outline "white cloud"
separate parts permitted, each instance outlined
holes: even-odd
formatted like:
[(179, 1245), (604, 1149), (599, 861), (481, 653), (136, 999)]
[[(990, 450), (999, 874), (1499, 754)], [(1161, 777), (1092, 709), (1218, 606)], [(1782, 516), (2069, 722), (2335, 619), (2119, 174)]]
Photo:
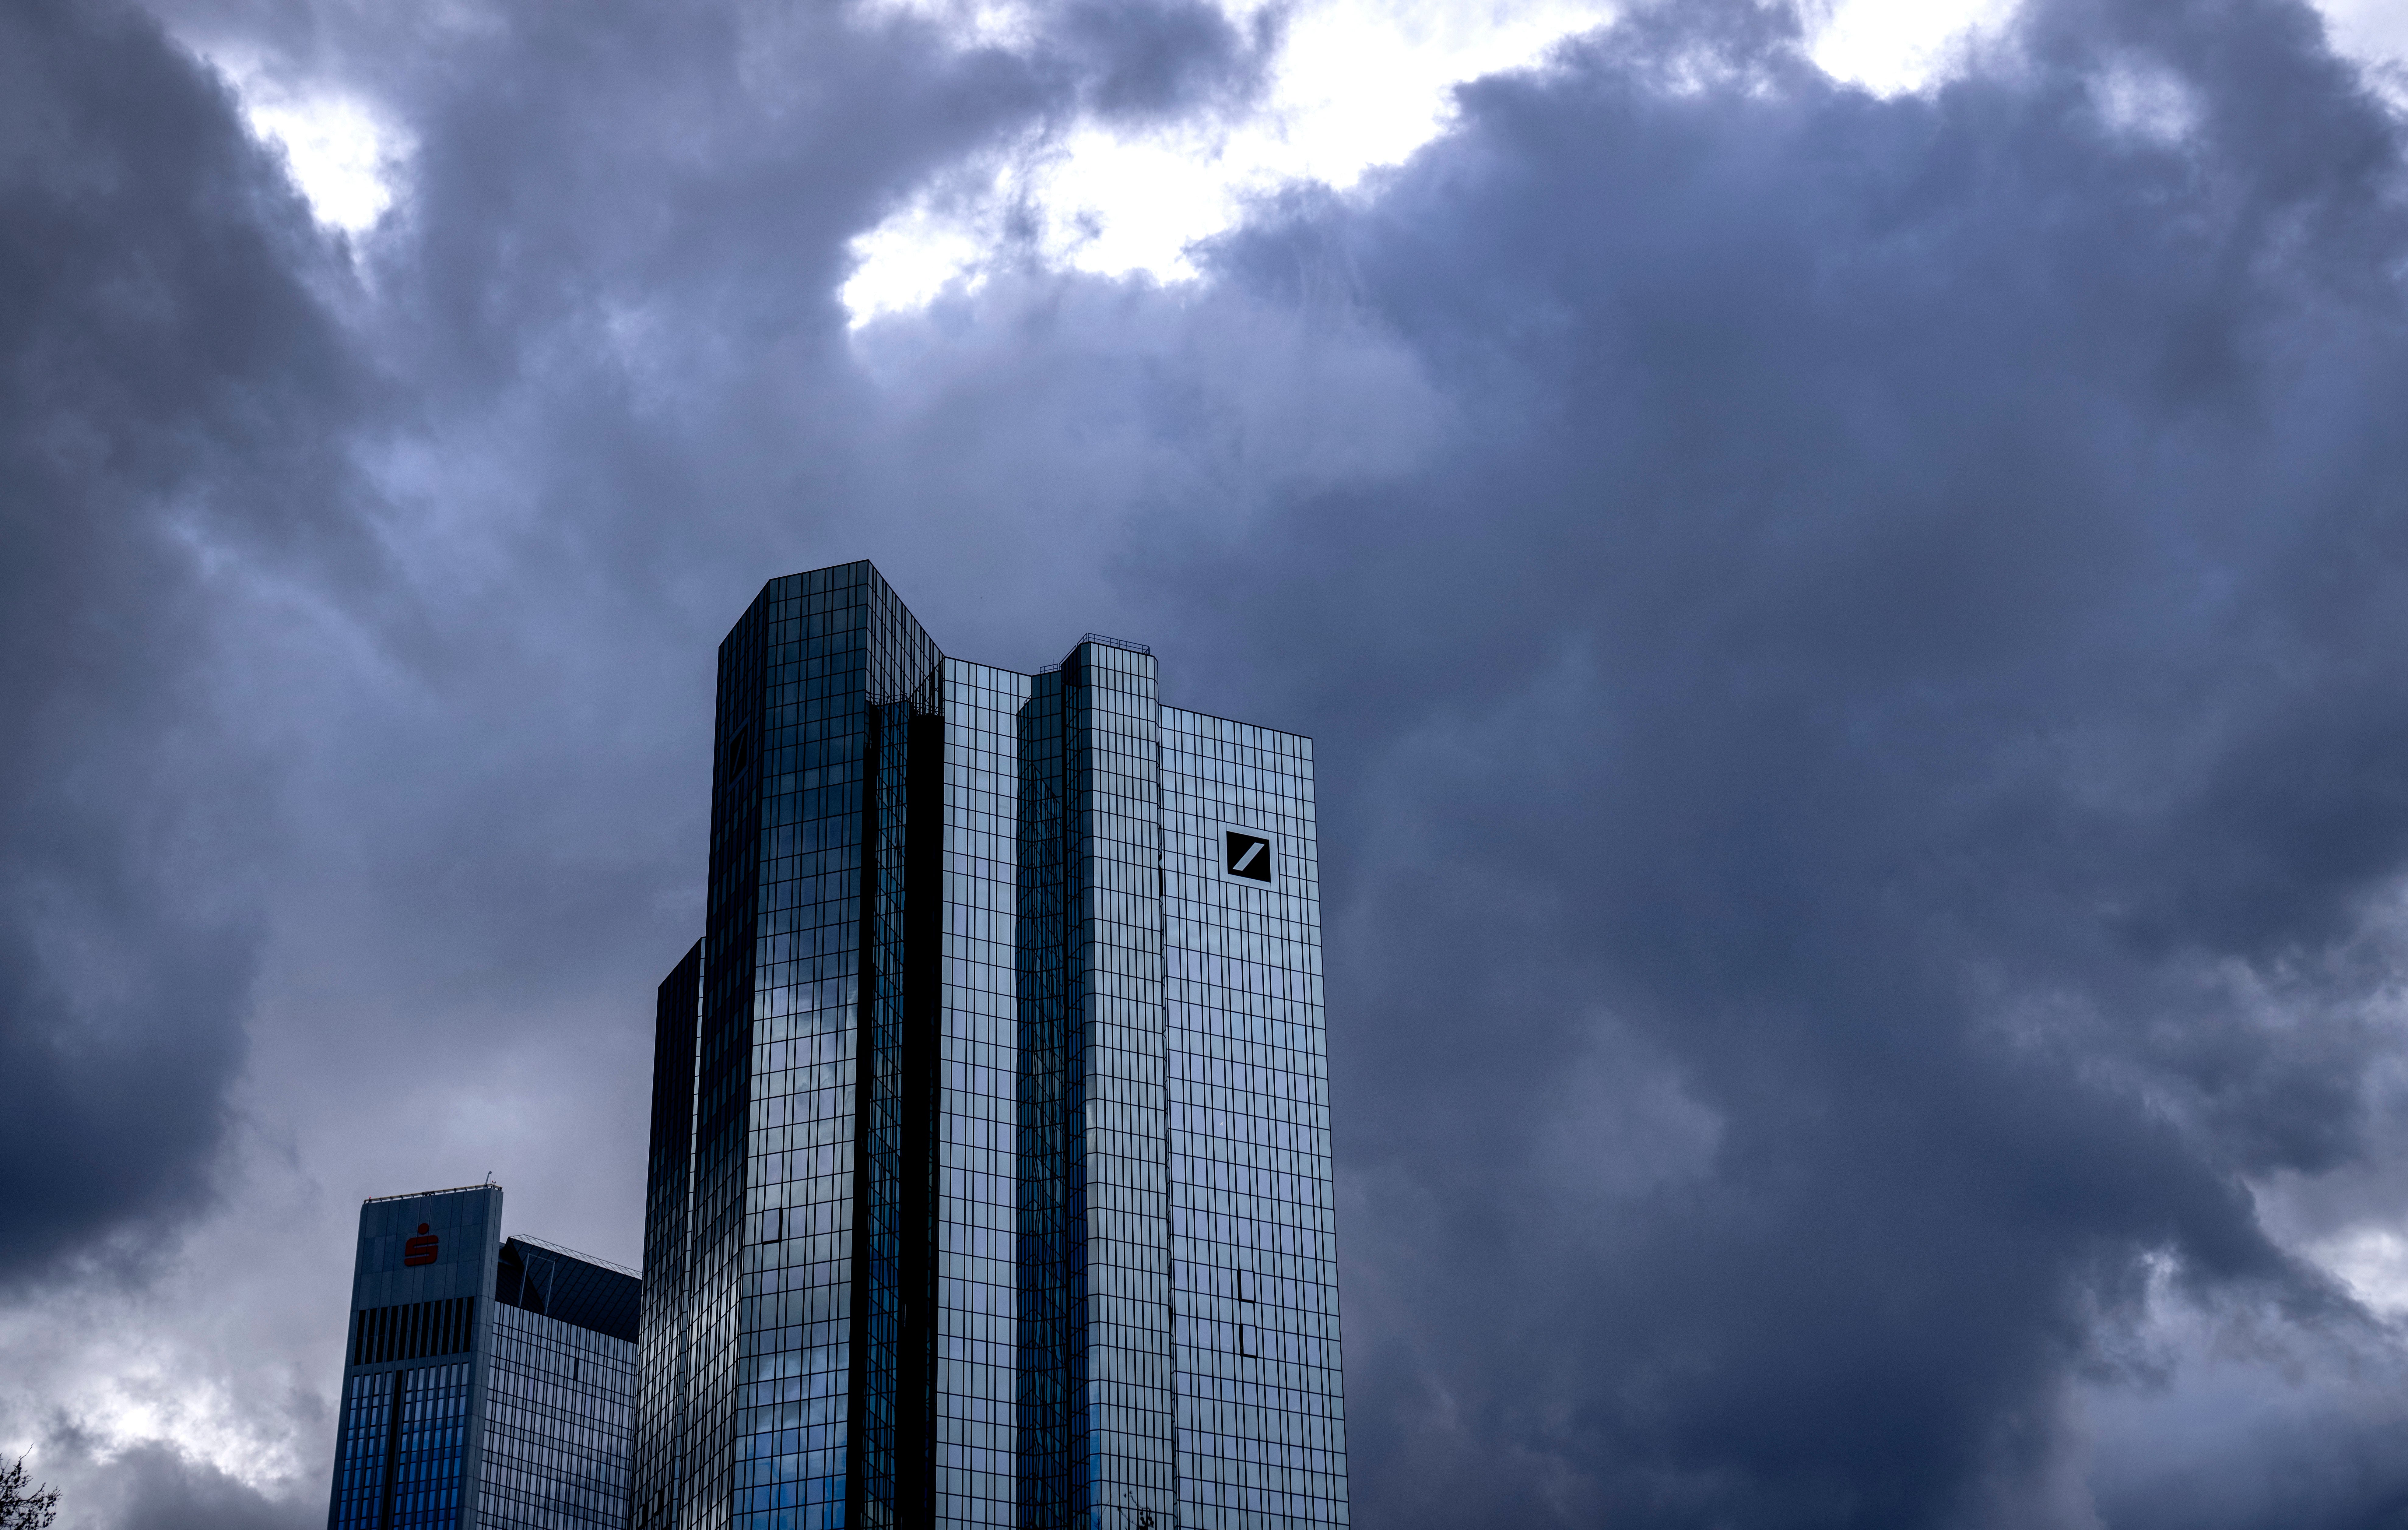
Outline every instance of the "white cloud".
[(2336, 51), (2360, 63), (2370, 79), (2397, 109), (2408, 114), (2408, 7), (2400, 0), (2315, 0)]
[(1918, 92), (1942, 81), (1960, 68), (1971, 46), (2004, 30), (2018, 9), (2017, 0), (1832, 0), (1809, 7), (1812, 19), (1807, 51), (1819, 67), (1834, 78), (1885, 95)]
[(2365, 62), (2389, 62), (2395, 65), (2408, 59), (2408, 7), (2398, 0), (2316, 0), (2317, 7), (2325, 16), (2334, 46), (2343, 52)]
[(281, 150), (293, 180), (321, 224), (355, 235), (372, 227), (394, 202), (399, 172), (414, 147), (405, 130), (366, 98), (324, 84), (294, 85), (252, 61), (222, 57), (213, 60), (234, 87), (246, 122), (255, 136)]
[(2350, 1292), (2370, 1308), (2391, 1318), (2408, 1314), (2408, 1236), (2393, 1226), (2367, 1222), (2307, 1246), (2300, 1251), (2348, 1287)]

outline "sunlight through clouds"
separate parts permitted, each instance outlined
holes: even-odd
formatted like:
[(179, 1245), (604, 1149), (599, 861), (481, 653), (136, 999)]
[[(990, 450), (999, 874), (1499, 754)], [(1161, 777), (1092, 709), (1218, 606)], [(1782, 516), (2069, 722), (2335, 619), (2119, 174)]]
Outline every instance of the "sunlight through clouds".
[(2303, 1252), (2345, 1285), (2358, 1300), (2388, 1318), (2408, 1314), (2408, 1238), (2390, 1226), (2366, 1223), (2309, 1246)]
[[(1321, 0), (1292, 12), (1268, 94), (1256, 111), (1233, 123), (1207, 120), (1132, 135), (1088, 123), (988, 169), (982, 187), (934, 189), (854, 241), (859, 263), (841, 295), (857, 325), (883, 313), (919, 308), (956, 282), (973, 288), (992, 263), (1032, 255), (1051, 265), (1108, 275), (1144, 273), (1168, 281), (1193, 277), (1188, 248), (1236, 224), (1249, 200), (1299, 181), (1348, 190), (1375, 166), (1397, 164), (1443, 131), (1453, 116), (1453, 87), (1482, 76), (1537, 64), (1556, 43), (1610, 21), (1615, 8), (1602, 0), (1490, 0), (1479, 5)], [(995, 7), (965, 7), (961, 14), (981, 40), (1003, 42), (1019, 30), (1009, 13)], [(1248, 8), (1232, 14), (1241, 29), (1254, 18)]]
[(1923, 90), (1956, 72), (1968, 46), (2004, 30), (2018, 7), (2014, 0), (1828, 0), (1805, 7), (1809, 26), (1808, 54), (1831, 78), (1888, 96)]
[(247, 124), (258, 138), (281, 150), (293, 180), (322, 225), (355, 236), (372, 227), (394, 203), (396, 175), (411, 148), (407, 134), (366, 99), (324, 86), (286, 84), (251, 60), (214, 59), (235, 91)]
[[(918, 310), (950, 288), (974, 290), (991, 269), (1017, 259), (1110, 276), (1140, 274), (1172, 282), (1195, 276), (1188, 250), (1238, 223), (1250, 201), (1299, 182), (1350, 190), (1372, 168), (1398, 164), (1448, 128), (1455, 87), (1484, 76), (1540, 65), (1557, 44), (1612, 22), (1619, 8), (1610, 0), (1310, 0), (1290, 14), (1269, 92), (1255, 111), (1234, 123), (1206, 120), (1132, 133), (1089, 123), (930, 190), (853, 241), (856, 266), (840, 295), (856, 326), (885, 313)], [(1808, 53), (1831, 76), (1885, 94), (1924, 89), (1957, 66), (1968, 43), (2004, 28), (2014, 0), (1840, 0), (1809, 7)], [(1025, 11), (1008, 5), (889, 0), (879, 10), (906, 11), (953, 29), (965, 45), (1010, 47), (1032, 31)], [(1242, 29), (1256, 13), (1241, 6), (1230, 17)]]
[[(1291, 184), (1315, 182), (1345, 192), (1375, 167), (1398, 164), (1443, 132), (1452, 119), (1454, 88), (1482, 76), (1537, 65), (1562, 41), (1612, 22), (1617, 7), (1607, 0), (1311, 0), (1292, 13), (1269, 93), (1258, 109), (1234, 123), (1209, 120), (1130, 134), (1090, 123), (933, 187), (854, 241), (855, 267), (839, 295), (856, 327), (886, 313), (917, 310), (949, 289), (974, 290), (991, 270), (1017, 259), (1109, 276), (1141, 274), (1170, 282), (1193, 278), (1190, 248), (1237, 224), (1249, 202)], [(2017, 12), (2016, 0), (1811, 0), (1805, 7), (1807, 56), (1832, 78), (1885, 95), (1927, 90), (1959, 71), (1971, 50), (2002, 35)], [(882, 7), (939, 22), (968, 45), (1010, 47), (1033, 32), (1024, 7), (974, 0), (888, 0)], [(2408, 8), (2380, 0), (2326, 0), (2338, 44), (2376, 67), (2408, 49)], [(2164, 111), (2141, 110), (2134, 125), (2157, 129)], [(1240, 7), (1231, 16), (1242, 28), (1255, 12)]]

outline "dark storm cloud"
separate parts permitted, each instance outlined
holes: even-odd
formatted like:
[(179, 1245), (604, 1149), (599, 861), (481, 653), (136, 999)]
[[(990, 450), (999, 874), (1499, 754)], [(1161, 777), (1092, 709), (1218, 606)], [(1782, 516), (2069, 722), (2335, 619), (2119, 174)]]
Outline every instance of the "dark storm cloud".
[[(1231, 634), (1285, 714), (1321, 719), (1334, 888), (1333, 1076), (1357, 1200), (1352, 1412), (1357, 1509), (1370, 1523), (1900, 1524), (2062, 1520), (2069, 1388), (2105, 1372), (2157, 1270), (2195, 1300), (2349, 1340), (2395, 1377), (2391, 1340), (2264, 1231), (2244, 1176), (2324, 1173), (2366, 1152), (2371, 1075), (2394, 1059), (2408, 727), (2408, 322), (2400, 130), (2299, 7), (2129, 5), (2039, 8), (2006, 52), (1930, 99), (1872, 100), (1802, 70), (1756, 17), (1666, 12), (1572, 49), (1552, 73), (1470, 88), (1465, 125), (1359, 207), (1310, 206), (1223, 249), (1221, 280), (1394, 333), (1458, 405), (1455, 436), (1412, 481), (1312, 498), (1240, 551), (1184, 538), (1165, 592), (1247, 592)], [(2220, 1523), (2358, 1524), (2408, 1491), (2399, 1471), (2362, 1469), (2393, 1413), (2322, 1418), (2346, 1491), (2271, 1496), (2252, 1473), (2324, 1459), (2295, 1439), (2199, 1466)], [(1635, 1193), (1597, 1194), (1560, 1141), (1566, 1119), (1643, 1106), (1646, 1089), (1670, 1087), (1711, 1121), (1711, 1148)], [(2113, 1459), (2090, 1468), (2114, 1524), (2199, 1523), (2119, 1488)], [(1619, 1061), (1581, 1098), (1554, 1082), (1602, 1051)]]
[[(1309, 729), (1323, 741), (1357, 1511), (1378, 1523), (2177, 1523), (2191, 1504), (2143, 1492), (2145, 1420), (2086, 1463), (2077, 1393), (2155, 1385), (2143, 1316), (2169, 1297), (2331, 1355), (2397, 1374), (2392, 1340), (2268, 1233), (2244, 1176), (2323, 1174), (2367, 1156), (2372, 1074), (2393, 1057), (2401, 733), (2400, 194), (2397, 129), (2294, 7), (2044, 8), (2000, 54), (1931, 100), (1876, 101), (1806, 70), (1785, 19), (1743, 6), (1665, 8), (1571, 51), (1552, 72), (1469, 91), (1463, 127), (1366, 197), (1266, 212), (1189, 296), (1032, 277), (867, 337), (864, 354), (902, 355), (882, 397), (850, 373), (829, 292), (843, 238), (932, 166), (1060, 109), (1041, 67), (993, 53), (936, 65), (917, 137), (843, 87), (766, 135), (753, 109), (610, 118), (638, 82), (512, 61), (445, 79), (396, 274), (430, 342), (513, 359), (445, 404), (530, 395), (542, 535), (636, 609), (662, 599), (655, 562), (724, 571), (713, 634), (761, 572), (873, 552), (957, 651), (985, 655), (953, 614), (997, 585), (1104, 600), (1078, 561), (1107, 546), (1183, 701)], [(2367, 1445), (2394, 1415), (2319, 1378), (2312, 1429), (2286, 1434), (2212, 1398), (2198, 1405), (2230, 1478), (2201, 1493), (2236, 1523), (2355, 1523), (2402, 1486)], [(603, 319), (616, 303), (688, 339), (612, 351)], [(546, 202), (547, 172), (584, 152), (619, 178)], [(1070, 512), (1102, 481), (1134, 507), (1098, 533)], [(544, 948), (522, 910), (492, 925), (495, 945)], [(2315, 1499), (2252, 1487), (2259, 1472), (2337, 1484)], [(843, 58), (894, 35), (830, 30), (814, 44)], [(834, 122), (859, 119), (858, 160), (827, 159)], [(672, 160), (673, 121), (724, 152)], [(682, 58), (669, 33), (624, 58)]]
[[(203, 36), (267, 37), (336, 78), (364, 80), (411, 137), (403, 206), (361, 243), (360, 344), (395, 379), (393, 407), (362, 428), (395, 476), (395, 537), (422, 557), (406, 620), (381, 622), (367, 639), (394, 671), (342, 693), (343, 725), (323, 729), (322, 807), (361, 856), (355, 871), (412, 935), (385, 927), (345, 957), (380, 979), (346, 985), (345, 1005), (424, 995), (423, 1026), (452, 1003), (559, 999), (564, 984), (636, 996), (691, 939), (700, 802), (689, 790), (707, 732), (708, 667), (732, 597), (792, 564), (850, 556), (901, 518), (859, 489), (877, 469), (884, 406), (855, 367), (837, 289), (855, 260), (849, 242), (933, 180), (1044, 139), (1095, 111), (1124, 117), (1213, 108), (1258, 88), (1272, 22), (1240, 32), (1209, 8), (1172, 4), (1035, 13), (1032, 34), (1005, 46), (959, 46), (941, 27), (897, 8), (617, 6), (495, 8), (466, 27), (407, 10), (248, 15), (243, 7), (171, 7)], [(673, 722), (585, 732), (588, 722), (626, 714), (632, 694), (678, 711)], [(533, 1043), (545, 1023), (514, 1013), (505, 1034)], [(402, 1044), (403, 1031), (359, 1026), (360, 1045)], [(332, 853), (294, 868), (301, 879), (329, 874)], [(975, 517), (951, 504), (938, 517), (949, 528)]]
[(236, 1067), (257, 932), (254, 879), (260, 766), (220, 720), (207, 654), (217, 635), (209, 559), (255, 556), (341, 590), (369, 559), (350, 515), (337, 427), (357, 382), (308, 283), (325, 271), (305, 212), (279, 172), (243, 135), (225, 94), (146, 16), (116, 7), (29, 1), (0, 10), (0, 706), (9, 720), (0, 772), (0, 1280), (199, 1210), (225, 1122), (223, 1090)]
[[(624, 338), (596, 328), (634, 308), (692, 327), (642, 339), (691, 354), (655, 358), (684, 374), (774, 354), (781, 370), (847, 372), (836, 292), (854, 260), (848, 242), (957, 163), (1042, 139), (1091, 116), (1142, 118), (1230, 108), (1258, 92), (1282, 13), (1275, 7), (1243, 31), (1195, 0), (1149, 0), (1111, 6), (1038, 7), (1014, 46), (958, 46), (935, 21), (899, 8), (607, 6), (568, 13), (505, 7), (473, 29), (442, 28), (407, 16), (351, 18), (333, 50), (416, 130), (406, 225), (379, 248), (387, 275), (403, 285), (386, 312), (427, 381), (451, 381), (438, 405), (523, 377), (529, 346), (556, 360), (609, 365), (624, 359)], [(551, 405), (563, 416), (655, 399), (568, 398)], [(694, 422), (682, 421), (677, 450), (693, 449)], [(474, 367), (455, 379), (427, 368)]]
[[(0, 236), (10, 706), (3, 1075), (36, 1078), (35, 1113), (7, 1119), (3, 1258), (23, 1269), (195, 1194), (219, 1135), (259, 942), (306, 978), (273, 1083), (304, 1109), (336, 1079), (379, 1174), (417, 1173), (448, 1140), (386, 1141), (468, 1056), (504, 1080), (460, 1113), (523, 1117), (556, 1206), (576, 1189), (630, 1220), (649, 985), (694, 932), (710, 648), (766, 576), (873, 555), (953, 652), (1033, 666), (1089, 626), (1154, 642), (1174, 700), (1319, 736), (1356, 1515), (1364, 1524), (2356, 1525), (2401, 1501), (2398, 1344), (2269, 1226), (2268, 1186), (2335, 1185), (2329, 1219), (2400, 1214), (2400, 898), (2408, 850), (2408, 452), (2401, 131), (2295, 5), (2049, 5), (1937, 96), (1880, 102), (1806, 69), (1786, 14), (1721, 2), (1649, 9), (1536, 73), (1468, 90), (1459, 129), (1363, 195), (1265, 208), (1186, 290), (1017, 272), (853, 338), (835, 297), (854, 233), (1081, 119), (1211, 112), (1259, 89), (1268, 40), (1191, 6), (1047, 8), (1014, 47), (956, 48), (926, 22), (814, 7), (512, 7), (456, 26), (404, 8), (176, 12), (374, 87), (413, 136), (403, 202), (346, 285), (191, 63), (111, 12), (21, 6), (7, 15)], [(169, 1451), (129, 1453), (103, 1523), (283, 1514)], [(224, 637), (236, 578), (284, 580), (357, 642), (255, 669)], [(323, 1491), (324, 1408), (294, 1405), (303, 1505)], [(359, 536), (351, 450), (377, 462), (381, 566)], [(259, 743), (230, 734), (215, 687), (244, 685)], [(265, 740), (307, 742), (270, 809)], [(2229, 1368), (2198, 1380), (2168, 1308)], [(245, 843), (282, 834), (266, 891)]]
[(1080, 3), (1062, 7), (1055, 26), (1062, 58), (1077, 63), (1086, 79), (1082, 97), (1095, 112), (1108, 119), (1187, 115), (1200, 108), (1232, 109), (1249, 105), (1263, 84), (1283, 36), (1283, 7), (1267, 6), (1241, 30), (1218, 7), (1197, 0), (1166, 0), (1160, 4)]

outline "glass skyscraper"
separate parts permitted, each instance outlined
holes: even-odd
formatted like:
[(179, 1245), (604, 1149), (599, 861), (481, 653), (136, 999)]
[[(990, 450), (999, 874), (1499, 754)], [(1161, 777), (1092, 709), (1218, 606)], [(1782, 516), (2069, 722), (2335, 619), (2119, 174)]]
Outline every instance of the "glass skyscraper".
[(640, 1293), (633, 1274), (528, 1237), (500, 1237), (501, 1187), (488, 1185), (373, 1199), (362, 1205), (329, 1522), (334, 1530), (622, 1530), (628, 1515), (629, 1433)]
[(771, 581), (720, 647), (706, 929), (659, 989), (630, 1525), (636, 1530), (767, 1530), (987, 1525), (1054, 1530), (1345, 1525), (1348, 1516), (1326, 1073), (1312, 742), (1163, 704), (1148, 648), (1088, 634), (1053, 669), (1028, 675), (946, 657), (866, 562)]

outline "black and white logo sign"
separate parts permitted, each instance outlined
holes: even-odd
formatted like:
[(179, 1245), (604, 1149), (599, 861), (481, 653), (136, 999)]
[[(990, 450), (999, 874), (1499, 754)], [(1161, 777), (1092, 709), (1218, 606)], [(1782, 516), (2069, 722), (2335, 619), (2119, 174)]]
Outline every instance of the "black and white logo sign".
[(1274, 856), (1272, 843), (1267, 835), (1231, 828), (1225, 830), (1225, 873), (1231, 878), (1265, 885), (1272, 884)]

